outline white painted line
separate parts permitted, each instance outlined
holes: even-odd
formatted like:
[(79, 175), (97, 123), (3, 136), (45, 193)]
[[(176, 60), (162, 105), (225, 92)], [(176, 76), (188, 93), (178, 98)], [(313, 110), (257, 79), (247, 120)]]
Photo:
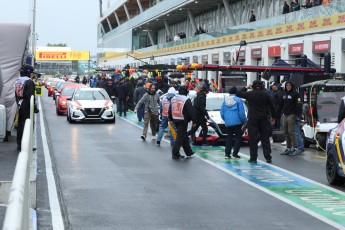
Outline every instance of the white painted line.
[(57, 192), (54, 174), (48, 145), (47, 140), (47, 138), (45, 130), (45, 126), (43, 118), (43, 110), (41, 104), (41, 99), (39, 98), (40, 104), (39, 102), (40, 118), (41, 135), (42, 139), (43, 149), (45, 160), (45, 164), (47, 181), (48, 189), (49, 201), (52, 218), (52, 225), (53, 229), (61, 230), (64, 229), (64, 225), (59, 201), (58, 197)]
[[(247, 179), (232, 172), (208, 160), (203, 158), (196, 154), (194, 156), (207, 163), (232, 176), (256, 188), (292, 206), (328, 224), (336, 228), (341, 229), (345, 229), (345, 227), (322, 216), (318, 214), (313, 212), (308, 209), (289, 200), (263, 187), (252, 182)], [(332, 188), (317, 182), (292, 172), (271, 164), (266, 163), (260, 160), (256, 160), (261, 163), (282, 171), (292, 175), (301, 179), (330, 190), (335, 192), (341, 195), (345, 195), (345, 193), (341, 191)], [(141, 128), (143, 128), (142, 127), (126, 119), (122, 118), (124, 120)], [(247, 158), (250, 158), (246, 155), (242, 154), (239, 155), (244, 156)], [(167, 140), (162, 139), (167, 142), (169, 141)]]

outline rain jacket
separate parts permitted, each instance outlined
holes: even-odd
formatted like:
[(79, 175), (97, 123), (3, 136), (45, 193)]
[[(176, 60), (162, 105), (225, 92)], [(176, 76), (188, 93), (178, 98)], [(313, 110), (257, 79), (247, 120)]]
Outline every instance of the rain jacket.
[(226, 96), (222, 105), (220, 112), (220, 114), (225, 123), (225, 126), (228, 127), (238, 125), (240, 125), (247, 122), (247, 118), (245, 112), (242, 99), (233, 94), (228, 95), (230, 96)]

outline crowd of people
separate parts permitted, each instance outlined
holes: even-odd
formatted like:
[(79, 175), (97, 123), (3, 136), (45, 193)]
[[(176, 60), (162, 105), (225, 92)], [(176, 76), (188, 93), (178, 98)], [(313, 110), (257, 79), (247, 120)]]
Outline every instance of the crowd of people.
[[(105, 74), (95, 76), (89, 80), (90, 87), (104, 88), (116, 104), (118, 115), (126, 117), (128, 110), (135, 111), (139, 122), (144, 122), (144, 127), (141, 139), (146, 142), (148, 130), (150, 125), (152, 140), (157, 140), (156, 145), (160, 145), (164, 132), (167, 127), (171, 128), (170, 143), (172, 147), (172, 159), (178, 159), (185, 158), (180, 153), (181, 145), (187, 157), (194, 154), (189, 143), (189, 136), (195, 133), (197, 129), (201, 127), (202, 144), (207, 145), (206, 141), (208, 130), (207, 123), (210, 118), (206, 108), (206, 99), (209, 92), (218, 87), (214, 80), (209, 81), (200, 79), (197, 81), (187, 78), (183, 81), (168, 80), (166, 76), (149, 77), (144, 75), (137, 78), (129, 77), (128, 72), (124, 76), (119, 72), (109, 77)], [(240, 158), (239, 153), (242, 141), (243, 128), (248, 128), (250, 151), (249, 163), (257, 163), (258, 147), (262, 146), (265, 159), (268, 163), (272, 163), (270, 138), (274, 130), (279, 130), (282, 123), (287, 147), (281, 155), (297, 156), (304, 151), (304, 147), (301, 135), (300, 122), (302, 118), (302, 101), (291, 80), (280, 83), (271, 83), (269, 89), (265, 89), (263, 81), (257, 80), (242, 89), (231, 87), (220, 109), (220, 114), (225, 123), (227, 136), (225, 152), (225, 158), (230, 159), (231, 157)], [(24, 122), (30, 112), (30, 98), (34, 93), (35, 84), (33, 80), (34, 75), (32, 67), (26, 65), (20, 71), (21, 75), (16, 82), (15, 89), (19, 115), (17, 143), (20, 148)], [(192, 104), (191, 99), (187, 96), (190, 90), (196, 90), (196, 95)], [(241, 98), (245, 99), (248, 109), (246, 117), (243, 102)], [(192, 120), (192, 129), (187, 130), (188, 124)], [(35, 107), (35, 113), (39, 110)]]
[[(141, 139), (146, 142), (150, 126), (152, 140), (156, 140), (157, 145), (160, 145), (166, 127), (172, 127), (176, 134), (170, 136), (170, 142), (172, 146), (172, 158), (177, 159), (183, 158), (179, 151), (181, 145), (188, 157), (194, 154), (189, 145), (189, 137), (201, 126), (202, 145), (207, 145), (206, 141), (208, 129), (206, 124), (209, 118), (206, 108), (206, 98), (209, 91), (218, 92), (217, 83), (212, 79), (211, 81), (187, 77), (184, 82), (171, 80), (164, 76), (131, 78), (127, 76), (123, 77), (113, 76), (109, 79), (104, 74), (90, 80), (90, 86), (104, 88), (116, 103), (118, 115), (126, 117), (128, 109), (136, 112), (139, 123), (144, 121), (144, 127)], [(225, 99), (220, 111), (221, 116), (225, 123), (228, 136), (226, 143), (225, 156), (229, 160), (231, 155), (237, 159), (242, 141), (243, 128), (247, 127), (250, 138), (250, 163), (256, 163), (258, 147), (262, 146), (266, 161), (271, 164), (271, 147), (273, 130), (279, 130), (282, 123), (286, 141), (287, 149), (281, 154), (296, 156), (304, 151), (303, 141), (300, 132), (300, 122), (302, 114), (302, 103), (299, 93), (295, 90), (292, 82), (287, 81), (282, 84), (272, 83), (267, 90), (262, 82), (257, 80), (241, 90), (231, 86), (229, 94)], [(187, 96), (189, 90), (194, 90), (198, 93), (192, 103)], [(240, 98), (245, 99), (248, 109), (247, 118), (245, 115), (243, 102)], [(189, 121), (193, 122), (192, 129), (186, 130)], [(164, 94), (166, 95), (161, 99), (159, 97)]]
[(305, 8), (306, 9), (316, 6), (328, 4), (332, 1), (328, 0), (305, 0), (305, 2), (301, 5), (302, 4), (298, 1), (300, 0), (295, 0), (290, 2), (290, 6), (288, 3), (288, 1), (284, 1), (283, 10), (283, 12), (281, 13), (286, 14), (292, 12), (301, 10), (301, 7)]

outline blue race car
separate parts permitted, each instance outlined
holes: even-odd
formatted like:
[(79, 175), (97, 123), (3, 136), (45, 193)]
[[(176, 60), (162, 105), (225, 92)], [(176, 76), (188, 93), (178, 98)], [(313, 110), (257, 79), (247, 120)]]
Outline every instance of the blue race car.
[(345, 119), (334, 128), (330, 130), (328, 134), (327, 145), (326, 154), (327, 152), (326, 173), (328, 182), (333, 185), (341, 184), (345, 183), (345, 167), (344, 163), (345, 157)]

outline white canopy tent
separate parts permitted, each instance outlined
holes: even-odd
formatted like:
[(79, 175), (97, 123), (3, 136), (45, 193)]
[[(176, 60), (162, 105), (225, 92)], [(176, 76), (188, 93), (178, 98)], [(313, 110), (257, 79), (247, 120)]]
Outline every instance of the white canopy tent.
[[(16, 80), (19, 76), (19, 70), (24, 62), (28, 49), (28, 40), (30, 33), (30, 24), (26, 23), (0, 23), (0, 67), (2, 74), (2, 80), (3, 84), (2, 91), (0, 95), (0, 104), (5, 105), (6, 109), (6, 117), (7, 122), (6, 127), (7, 131), (11, 131), (13, 127), (14, 116), (15, 116), (17, 106), (15, 101), (14, 84)], [(1, 88), (1, 78), (0, 80), (0, 90)]]

